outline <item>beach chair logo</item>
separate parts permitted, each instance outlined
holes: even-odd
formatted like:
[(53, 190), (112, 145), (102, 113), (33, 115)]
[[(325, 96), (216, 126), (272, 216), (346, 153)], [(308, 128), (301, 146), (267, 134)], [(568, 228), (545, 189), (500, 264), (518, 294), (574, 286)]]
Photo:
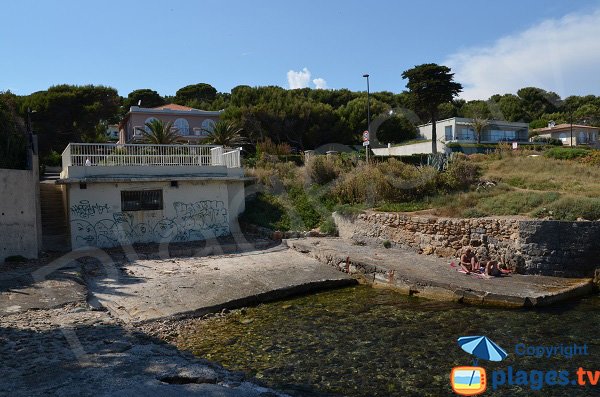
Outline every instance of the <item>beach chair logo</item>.
[(467, 336), (458, 338), (458, 343), (461, 348), (468, 353), (474, 356), (473, 362), (473, 366), (458, 366), (453, 368), (450, 375), (450, 380), (453, 391), (458, 395), (469, 396), (477, 395), (483, 393), (487, 388), (487, 377), (486, 370), (482, 367), (477, 366), (479, 359), (494, 361), (501, 361), (508, 356), (506, 351), (488, 338), (484, 336)]

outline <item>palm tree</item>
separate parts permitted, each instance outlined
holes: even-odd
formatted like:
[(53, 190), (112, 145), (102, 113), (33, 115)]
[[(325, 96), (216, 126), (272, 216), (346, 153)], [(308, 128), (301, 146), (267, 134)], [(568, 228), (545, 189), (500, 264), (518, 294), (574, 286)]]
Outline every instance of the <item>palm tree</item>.
[(478, 117), (476, 117), (472, 119), (472, 120), (469, 124), (470, 127), (472, 127), (476, 135), (477, 139), (477, 143), (479, 144), (481, 143), (481, 139), (483, 132), (488, 125), (489, 123), (487, 119), (482, 118)]
[(232, 124), (222, 120), (217, 122), (212, 129), (204, 129), (207, 133), (207, 137), (206, 142), (227, 147), (231, 147), (246, 144), (246, 139), (240, 133), (244, 130), (233, 123)]
[(176, 142), (180, 137), (177, 128), (173, 128), (173, 123), (171, 122), (164, 123), (162, 120), (154, 119), (149, 122), (145, 123), (146, 129), (142, 130), (144, 143), (155, 144), (172, 144)]

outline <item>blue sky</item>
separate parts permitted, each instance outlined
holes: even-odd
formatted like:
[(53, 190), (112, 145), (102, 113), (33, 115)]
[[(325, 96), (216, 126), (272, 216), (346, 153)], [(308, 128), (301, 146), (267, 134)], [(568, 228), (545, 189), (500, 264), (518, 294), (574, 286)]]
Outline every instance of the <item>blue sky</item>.
[(400, 92), (406, 88), (400, 73), (414, 65), (431, 62), (449, 65), (465, 88), (464, 98), (485, 98), (494, 93), (514, 92), (520, 87), (534, 85), (566, 95), (600, 94), (600, 0), (506, 0), (494, 2), (481, 0), (377, 1), (334, 0), (272, 1), (218, 1), (214, 0), (144, 1), (40, 1), (20, 0), (3, 2), (0, 29), (0, 91), (9, 90), (18, 94), (28, 94), (56, 84), (101, 84), (114, 87), (124, 96), (136, 88), (152, 88), (164, 95), (173, 95), (177, 89), (189, 84), (206, 82), (225, 92), (240, 84), (255, 86), (266, 85), (365, 89), (364, 73), (370, 73), (371, 90)]

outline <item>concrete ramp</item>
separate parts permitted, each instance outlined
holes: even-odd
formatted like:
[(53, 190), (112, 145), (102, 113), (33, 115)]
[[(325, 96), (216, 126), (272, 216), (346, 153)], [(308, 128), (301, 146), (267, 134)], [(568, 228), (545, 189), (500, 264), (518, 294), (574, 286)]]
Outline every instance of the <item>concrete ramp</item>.
[(115, 316), (129, 323), (172, 317), (182, 317), (220, 311), (225, 308), (241, 307), (317, 290), (355, 284), (356, 280), (349, 275), (323, 265), (317, 260), (301, 254), (284, 246), (280, 246), (266, 250), (230, 255), (166, 259), (162, 260), (140, 260), (127, 264), (119, 264), (117, 269), (106, 269), (101, 266), (86, 268), (85, 276), (90, 292), (90, 303), (105, 307)]

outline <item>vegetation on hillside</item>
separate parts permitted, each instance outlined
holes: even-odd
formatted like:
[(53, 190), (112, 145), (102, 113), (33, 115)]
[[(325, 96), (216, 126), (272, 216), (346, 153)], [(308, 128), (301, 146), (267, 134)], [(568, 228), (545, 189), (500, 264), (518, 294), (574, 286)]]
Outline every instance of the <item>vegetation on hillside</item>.
[[(5, 93), (14, 102), (17, 115), (25, 119), (27, 107), (36, 111), (32, 114), (33, 130), (38, 134), (42, 158), (53, 150), (60, 154), (68, 142), (91, 141), (100, 139), (99, 129), (104, 125), (117, 123), (131, 106), (154, 107), (170, 102), (207, 110), (225, 110), (222, 117), (226, 122), (233, 123), (243, 130), (247, 149), (252, 153), (257, 143), (268, 139), (277, 144), (287, 144), (298, 150), (313, 149), (327, 143), (360, 144), (362, 131), (367, 127), (366, 113), (367, 97), (366, 92), (357, 92), (346, 89), (286, 89), (274, 86), (256, 87), (240, 85), (227, 92), (219, 92), (209, 84), (203, 82), (179, 88), (174, 96), (162, 96), (151, 88), (136, 89), (124, 97), (120, 97), (114, 88), (94, 85), (80, 86), (62, 84), (23, 97)], [(382, 115), (386, 119), (373, 134), (372, 140), (383, 144), (392, 143), (398, 144), (414, 138), (415, 125), (437, 119), (459, 116), (487, 120), (491, 119), (527, 122), (532, 128), (546, 126), (549, 122), (600, 125), (600, 97), (592, 95), (561, 98), (555, 93), (534, 87), (525, 87), (512, 94), (495, 95), (485, 100), (466, 101), (453, 98), (460, 89), (460, 82), (454, 82), (450, 69), (440, 65), (424, 64), (403, 72), (409, 81), (406, 92), (395, 93), (384, 91), (371, 93), (370, 103), (373, 120)], [(423, 92), (419, 84), (433, 79), (439, 83), (433, 92)]]
[(0, 93), (0, 168), (24, 169), (27, 165), (27, 137), (24, 122), (17, 114), (15, 100), (14, 96), (4, 93)]
[(600, 151), (590, 150), (579, 151), (572, 148), (554, 148), (542, 153), (530, 151), (515, 151), (504, 147), (496, 153), (469, 155), (455, 154), (445, 170), (441, 171), (428, 166), (411, 164), (412, 159), (377, 159), (370, 164), (354, 155), (326, 156), (313, 156), (300, 166), (263, 153), (252, 168), (248, 169), (248, 174), (255, 177), (261, 193), (248, 203), (244, 220), (274, 229), (287, 230), (308, 230), (318, 226), (327, 229), (331, 211), (350, 213), (371, 208), (379, 211), (414, 212), (453, 217), (520, 216), (561, 220), (600, 219)]

